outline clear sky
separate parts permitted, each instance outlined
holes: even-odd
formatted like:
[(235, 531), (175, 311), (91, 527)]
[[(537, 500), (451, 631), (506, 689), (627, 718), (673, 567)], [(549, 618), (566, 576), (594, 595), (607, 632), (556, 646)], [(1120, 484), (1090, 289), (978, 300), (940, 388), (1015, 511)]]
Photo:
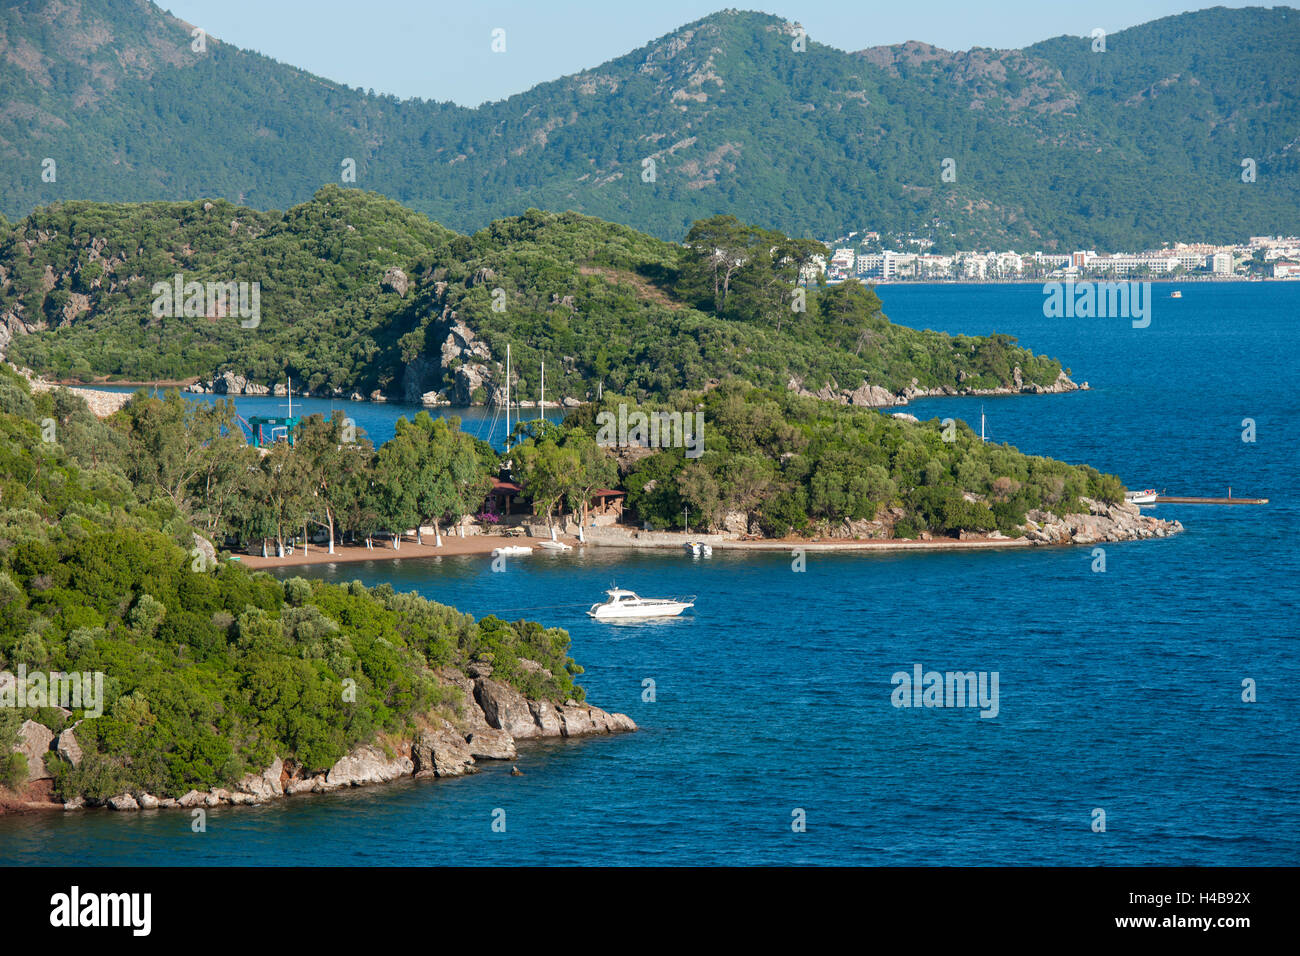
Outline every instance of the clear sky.
[[(438, 0), (162, 0), (161, 7), (221, 39), (347, 85), (407, 97), (452, 101), (469, 106), (519, 93), (539, 83), (595, 66), (728, 5), (728, 0), (463, 0), (454, 4)], [(1195, 0), (1090, 0), (1086, 3), (1045, 0), (909, 0), (843, 0), (835, 3), (776, 0), (748, 3), (729, 2), (744, 9), (759, 9), (802, 24), (813, 40), (847, 50), (919, 39), (953, 51), (982, 47), (1016, 48), (1062, 34), (1086, 36), (1097, 26), (1111, 32), (1161, 17), (1213, 5), (1251, 6), (1242, 2), (1199, 3)], [(505, 53), (491, 52), (491, 33), (496, 28), (505, 29)]]

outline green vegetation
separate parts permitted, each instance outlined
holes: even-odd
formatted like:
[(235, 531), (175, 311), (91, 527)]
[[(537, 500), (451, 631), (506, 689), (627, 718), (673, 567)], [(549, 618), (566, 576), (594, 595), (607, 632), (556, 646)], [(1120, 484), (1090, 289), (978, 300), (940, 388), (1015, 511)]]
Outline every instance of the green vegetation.
[[(1059, 363), (1021, 348), (1009, 336), (959, 337), (893, 325), (882, 315), (878, 297), (856, 284), (827, 288), (798, 286), (799, 272), (823, 247), (724, 217), (702, 220), (680, 246), (578, 214), (527, 213), (460, 237), (375, 194), (326, 186), (309, 202), (281, 214), (265, 214), (220, 203), (112, 205), (72, 202), (37, 211), (0, 237), (0, 314), (12, 313), (30, 334), (16, 334), (8, 349), (11, 360), (57, 378), (167, 380), (228, 370), (269, 386), (291, 376), (296, 385), (322, 395), (379, 389), (416, 402), (423, 392), (441, 388), (457, 405), (493, 399), (503, 383), (506, 345), (512, 346), (515, 398), (536, 396), (540, 363), (546, 362), (548, 398), (586, 399), (602, 387), (638, 397), (655, 396), (736, 375), (766, 387), (784, 388), (793, 376), (815, 391), (827, 384), (856, 390), (864, 381), (894, 391), (910, 386), (1008, 386), (1018, 365), (1026, 381), (1050, 386), (1061, 370)], [(171, 283), (179, 272), (187, 282), (260, 282), (260, 323), (249, 329), (235, 316), (154, 316), (152, 284)], [(443, 357), (467, 328), (477, 341)]]
[[(963, 531), (1019, 533), (1027, 511), (1039, 508), (1059, 515), (1084, 510), (1078, 498), (1084, 495), (1111, 503), (1123, 500), (1124, 488), (1118, 479), (1090, 468), (1023, 454), (1011, 446), (985, 444), (964, 425), (953, 425), (948, 442), (938, 421), (918, 424), (873, 411), (842, 407), (731, 381), (702, 393), (678, 395), (676, 401), (642, 406), (643, 412), (699, 410), (705, 415), (704, 449), (700, 458), (688, 458), (681, 447), (656, 451), (631, 463), (624, 480), (631, 507), (653, 526), (682, 528), (687, 507), (695, 526), (721, 527), (728, 515), (740, 515), (744, 530), (757, 526), (765, 536), (822, 535), (844, 522), (879, 521), (878, 536), (912, 537), (921, 531), (948, 537)], [(565, 419), (564, 428), (594, 435), (600, 411), (615, 412), (621, 398), (608, 395), (602, 407), (586, 406)]]
[[(718, 12), (609, 62), (476, 109), (365, 93), (209, 38), (206, 52), (193, 52), (188, 25), (135, 0), (78, 0), (70, 6), (8, 3), (0, 12), (0, 47), (16, 52), (0, 60), (0, 81), (9, 107), (0, 117), (0, 208), (12, 219), (59, 199), (138, 201), (216, 196), (268, 209), (304, 202), (322, 183), (339, 183), (345, 158), (355, 159), (356, 185), (383, 193), (462, 232), (527, 208), (572, 209), (669, 238), (682, 237), (692, 221), (723, 211), (797, 235), (827, 239), (863, 229), (933, 237), (941, 248), (1125, 249), (1179, 239), (1221, 242), (1292, 229), (1300, 206), (1300, 160), (1292, 146), (1300, 77), (1294, 67), (1300, 24), (1290, 9), (1206, 9), (1111, 33), (1101, 54), (1086, 36), (1058, 37), (1021, 50), (942, 51), (921, 42), (848, 53), (809, 38), (804, 52), (793, 52), (791, 27), (775, 16), (731, 10)], [(1256, 182), (1240, 181), (1245, 156), (1259, 163)], [(955, 160), (956, 182), (939, 179), (943, 159)], [(56, 181), (41, 178), (46, 157), (58, 160)], [(641, 178), (645, 159), (656, 162), (653, 182)]]
[[(234, 498), (196, 492), (222, 484), (221, 459), (237, 451), (214, 427), (224, 413), (178, 410), (179, 397), (137, 401), (110, 423), (99, 422), (66, 391), (34, 396), (8, 366), (0, 366), (0, 669), (105, 672), (105, 714), (76, 728), (85, 758), (77, 769), (50, 756), (59, 794), (105, 798), (134, 786), (165, 797), (231, 783), (247, 772), (261, 770), (277, 755), (311, 768), (326, 769), (355, 744), (406, 731), (431, 712), (453, 716), (457, 698), (435, 672), (483, 660), (524, 693), (557, 701), (583, 696), (571, 679), (582, 670), (567, 656), (568, 634), (533, 623), (474, 618), (393, 588), (276, 579), (228, 561), (206, 568), (193, 549), (192, 527), (222, 527)], [(0, 714), (0, 740), (12, 740), (14, 718), (53, 719), (48, 710)], [(0, 784), (20, 779), (25, 768), (7, 755), (0, 767)], [(56, 441), (44, 441), (38, 420), (54, 418)], [(554, 677), (522, 669), (519, 657), (540, 662)], [(225, 476), (245, 470), (241, 458)], [(355, 681), (355, 703), (343, 692)], [(332, 489), (332, 480), (311, 487)]]

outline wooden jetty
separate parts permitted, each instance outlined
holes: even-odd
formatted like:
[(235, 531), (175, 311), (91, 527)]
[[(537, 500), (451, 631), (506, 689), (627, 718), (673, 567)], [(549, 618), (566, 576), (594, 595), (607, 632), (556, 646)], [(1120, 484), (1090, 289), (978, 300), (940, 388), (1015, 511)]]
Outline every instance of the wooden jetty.
[(1185, 504), (1230, 505), (1263, 505), (1269, 502), (1268, 498), (1251, 498), (1233, 497), (1231, 487), (1228, 488), (1228, 497), (1169, 496), (1162, 494), (1157, 496), (1156, 503)]

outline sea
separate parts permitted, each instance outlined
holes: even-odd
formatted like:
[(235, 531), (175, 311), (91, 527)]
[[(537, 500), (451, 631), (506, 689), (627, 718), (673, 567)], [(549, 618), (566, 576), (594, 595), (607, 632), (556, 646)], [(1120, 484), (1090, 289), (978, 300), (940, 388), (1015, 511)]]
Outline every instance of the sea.
[[(535, 619), (569, 631), (589, 700), (637, 721), (637, 733), (522, 746), (516, 765), (481, 761), (482, 772), (462, 779), (410, 781), (253, 807), (208, 810), (206, 832), (194, 833), (188, 812), (100, 812), (0, 816), (0, 864), (95, 865), (1068, 865), (1295, 865), (1300, 862), (1299, 467), (1300, 283), (1186, 283), (1178, 300), (1157, 283), (1149, 326), (1136, 329), (1128, 318), (1045, 318), (1041, 285), (890, 285), (878, 290), (893, 322), (956, 333), (1009, 332), (1033, 350), (1058, 357), (1089, 390), (1060, 395), (923, 399), (905, 410), (924, 419), (952, 417), (985, 429), (989, 440), (1114, 472), (1129, 486), (1186, 496), (1267, 497), (1263, 506), (1157, 505), (1150, 513), (1182, 521), (1185, 534), (1143, 542), (969, 553), (837, 554), (637, 552), (597, 548), (516, 558), (498, 573), (484, 555), (321, 566), (290, 573), (411, 590), (478, 615)], [(596, 623), (584, 612), (614, 584), (651, 596), (695, 595), (696, 606), (680, 619), (629, 625)], [(995, 706), (924, 707), (896, 681), (917, 671), (982, 674)], [(342, 408), (377, 441), (385, 440), (404, 406), (306, 400), (303, 412)], [(460, 410), (464, 428), (492, 437), (490, 415)], [(285, 399), (239, 399), (241, 415), (280, 407)]]

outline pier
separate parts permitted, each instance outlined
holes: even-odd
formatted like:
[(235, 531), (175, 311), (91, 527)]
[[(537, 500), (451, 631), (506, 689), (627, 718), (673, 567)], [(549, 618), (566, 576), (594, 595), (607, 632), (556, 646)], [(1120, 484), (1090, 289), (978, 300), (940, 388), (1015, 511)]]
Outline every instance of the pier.
[(1266, 498), (1250, 498), (1232, 497), (1230, 488), (1228, 497), (1206, 497), (1158, 495), (1155, 503), (1186, 504), (1231, 505), (1264, 505), (1270, 501)]

